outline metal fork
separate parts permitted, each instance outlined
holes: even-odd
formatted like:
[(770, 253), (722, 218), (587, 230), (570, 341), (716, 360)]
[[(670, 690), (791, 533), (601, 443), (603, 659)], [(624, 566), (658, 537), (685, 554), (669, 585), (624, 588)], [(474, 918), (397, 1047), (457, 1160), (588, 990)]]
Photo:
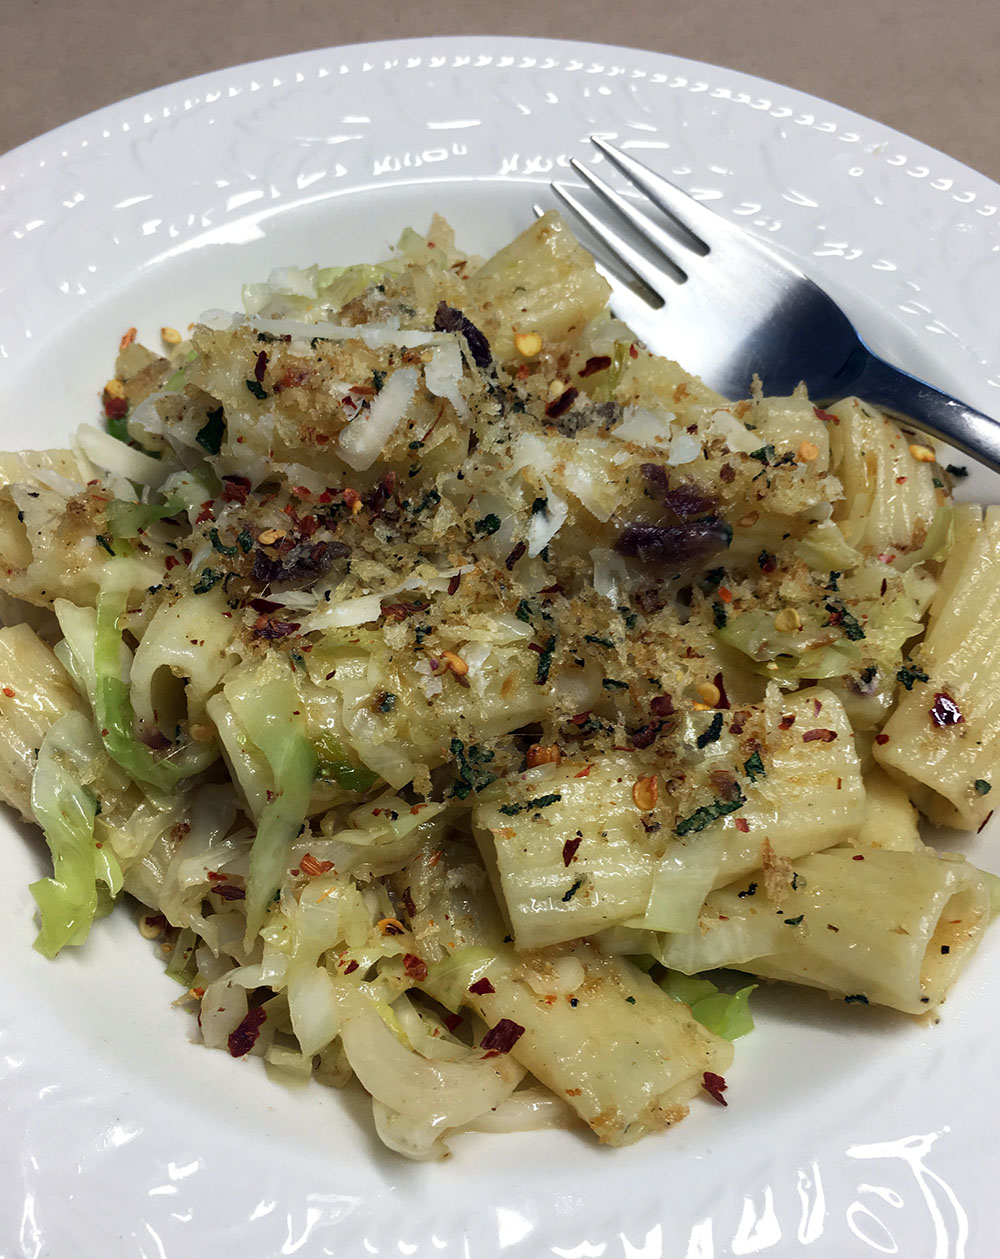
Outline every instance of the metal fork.
[[(666, 353), (723, 395), (736, 398), (747, 396), (754, 373), (760, 377), (767, 394), (783, 396), (803, 381), (818, 405), (854, 394), (896, 415), (1000, 473), (1000, 423), (880, 358), (869, 349), (838, 305), (815, 283), (757, 239), (707, 208), (640, 162), (596, 136), (593, 142), (667, 218), (669, 231), (574, 158), (571, 166), (614, 212), (609, 217), (596, 214), (562, 183), (553, 184), (554, 191), (583, 220), (598, 239), (664, 302), (658, 309), (602, 267), (613, 289), (612, 308), (653, 350)], [(637, 248), (617, 228), (619, 217), (652, 248)]]

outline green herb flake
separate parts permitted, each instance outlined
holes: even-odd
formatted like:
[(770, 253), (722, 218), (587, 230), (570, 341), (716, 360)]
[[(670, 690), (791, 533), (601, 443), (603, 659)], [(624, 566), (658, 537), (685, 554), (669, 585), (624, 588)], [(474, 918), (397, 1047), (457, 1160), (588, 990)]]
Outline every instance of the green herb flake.
[(946, 471), (953, 477), (959, 479), (965, 479), (969, 474), (967, 466), (960, 466), (952, 464), (947, 464)]
[(547, 640), (545, 646), (539, 655), (536, 672), (536, 684), (542, 685), (546, 683), (549, 677), (556, 641), (555, 635), (550, 635)]
[(766, 771), (761, 757), (759, 751), (755, 750), (748, 759), (744, 762), (743, 767), (745, 773), (749, 778), (752, 783), (756, 783), (758, 779), (766, 777)]
[(713, 622), (716, 629), (722, 629), (728, 624), (728, 614), (723, 603), (720, 600), (712, 603), (713, 618)]
[(634, 613), (626, 606), (618, 606), (617, 610), (623, 617), (627, 630), (631, 631), (635, 627), (638, 618), (638, 614)]
[(387, 372), (375, 369), (372, 374), (373, 386), (377, 395), (383, 387), (387, 376)]
[(206, 567), (201, 570), (198, 580), (193, 588), (193, 593), (198, 594), (205, 593), (209, 591), (224, 578), (225, 574), (221, 571)]
[(702, 806), (686, 818), (677, 823), (674, 829), (676, 835), (683, 836), (690, 833), (699, 832), (721, 817), (736, 811), (746, 804), (746, 798), (741, 794), (731, 802), (718, 799), (706, 806)]
[(583, 878), (578, 878), (569, 889), (565, 892), (561, 898), (563, 902), (569, 902), (575, 895), (583, 883)]
[(392, 711), (396, 705), (397, 697), (394, 693), (386, 692), (382, 696), (378, 706), (378, 711), (384, 713), (388, 713)]
[(841, 600), (831, 600), (825, 604), (825, 608), (831, 615), (827, 624), (841, 628), (848, 639), (854, 641), (860, 640), (866, 637), (865, 633), (857, 619), (851, 614)]
[(518, 604), (515, 614), (518, 619), (525, 623), (530, 623), (532, 610), (530, 603), (527, 599), (522, 598)]
[(236, 542), (240, 549), (245, 554), (249, 554), (253, 547), (254, 541), (252, 534), (246, 529), (244, 529), (237, 535)]
[(563, 799), (560, 793), (552, 793), (535, 798), (524, 803), (513, 803), (500, 806), (500, 812), (508, 816), (514, 816), (521, 812), (544, 808)]
[(930, 677), (921, 669), (917, 667), (904, 665), (897, 672), (897, 679), (907, 691), (911, 691), (915, 681), (928, 682)]
[(588, 634), (584, 634), (584, 640), (585, 642), (607, 648), (613, 648), (615, 644), (611, 640), (594, 635)]
[(613, 691), (628, 690), (628, 685), (626, 682), (612, 678), (606, 677), (602, 679), (602, 687), (607, 690)]
[(495, 513), (490, 513), (476, 522), (474, 527), (477, 534), (483, 536), (489, 536), (497, 532), (501, 526), (500, 518)]
[(799, 914), (797, 917), (783, 919), (786, 925), (797, 926), (803, 922), (804, 914)]
[(769, 444), (749, 453), (749, 458), (756, 460), (767, 466), (771, 463), (775, 453), (774, 445)]
[(450, 751), (457, 764), (458, 776), (453, 786), (451, 795), (463, 801), (474, 791), (478, 793), (497, 779), (497, 775), (482, 767), (493, 761), (494, 753), (475, 744), (466, 747), (462, 740), (454, 737), (450, 743)]
[(632, 1005), (636, 1005), (636, 998), (630, 995), (625, 998), (626, 1002)]
[(106, 421), (106, 430), (113, 438), (127, 444), (130, 439), (127, 427), (127, 420), (125, 416), (119, 417), (108, 417)]
[(870, 1000), (863, 994), (851, 994), (844, 997), (844, 1001), (849, 1004), (854, 1003), (858, 1003), (868, 1005)]
[(720, 711), (714, 714), (709, 725), (702, 733), (697, 736), (696, 745), (698, 749), (702, 749), (711, 743), (718, 741), (722, 732), (723, 724), (723, 713)]
[(237, 546), (228, 546), (221, 541), (217, 528), (211, 528), (209, 536), (213, 549), (219, 553), (226, 556), (236, 556), (238, 552)]
[(263, 400), (267, 398), (268, 394), (261, 384), (255, 379), (245, 379), (245, 385), (249, 392), (259, 400)]
[(978, 795), (983, 796), (987, 795), (991, 790), (991, 785), (987, 780), (981, 779), (977, 779), (974, 783), (974, 789)]
[[(209, 455), (218, 455), (220, 451), (225, 429), (224, 411), (221, 406), (208, 412), (206, 423), (196, 434), (196, 441)], [(248, 387), (251, 382), (247, 381)], [(255, 380), (253, 384), (258, 384)]]
[(98, 534), (95, 539), (98, 545), (102, 547), (110, 556), (114, 557), (116, 553), (112, 546), (110, 537), (109, 539), (107, 535), (102, 534)]

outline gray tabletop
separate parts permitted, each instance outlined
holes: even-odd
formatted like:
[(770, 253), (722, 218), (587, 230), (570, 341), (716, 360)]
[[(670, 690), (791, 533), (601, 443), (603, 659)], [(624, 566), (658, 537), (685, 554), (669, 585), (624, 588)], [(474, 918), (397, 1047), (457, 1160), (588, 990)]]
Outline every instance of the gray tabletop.
[(404, 7), (396, 0), (188, 0), (138, 5), (132, 0), (28, 0), (1, 5), (6, 56), (0, 96), (0, 153), (62, 123), (107, 104), (178, 79), (248, 61), (313, 48), (378, 39), (450, 34), (519, 35), (569, 38), (640, 47), (732, 67), (814, 94), (883, 122), (941, 150), (1000, 181), (1000, 82), (996, 66), (1000, 49), (1000, 4), (995, 0), (726, 0), (639, 0), (617, 5), (604, 0), (464, 0), (412, 0)]

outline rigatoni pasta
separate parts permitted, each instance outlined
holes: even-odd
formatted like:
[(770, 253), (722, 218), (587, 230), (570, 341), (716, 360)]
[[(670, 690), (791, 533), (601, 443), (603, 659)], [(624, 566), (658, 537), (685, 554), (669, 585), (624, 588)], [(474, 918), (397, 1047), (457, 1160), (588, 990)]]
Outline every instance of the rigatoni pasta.
[(675, 1124), (696, 1095), (724, 1102), (733, 1039), (750, 1029), (746, 978), (687, 979), (720, 967), (824, 989), (845, 1003), (844, 1026), (875, 1002), (914, 1014), (939, 1007), (990, 918), (990, 877), (923, 844), (914, 809), (968, 828), (985, 818), (996, 771), (997, 516), (955, 507), (934, 453), (857, 398), (819, 409), (804, 393), (728, 400), (641, 344), (606, 310), (607, 286), (557, 215), (548, 214), (485, 264), (463, 253), (440, 218), (425, 237), (407, 229), (389, 261), (343, 268), (288, 268), (245, 290), (243, 315), (204, 317), (184, 343), (156, 353), (126, 335), (103, 397), (105, 426), (83, 423), (70, 451), (0, 458), (1, 583), (9, 625), (0, 631), (0, 794), (46, 831), (54, 873), (33, 886), (45, 954), (84, 943), (92, 924), (124, 891), (145, 905), (144, 934), (159, 937), (206, 1044), (321, 1084), (362, 1083), (382, 1141), (410, 1158), (440, 1157), (462, 1131), (584, 1123), (606, 1144), (621, 1145)]

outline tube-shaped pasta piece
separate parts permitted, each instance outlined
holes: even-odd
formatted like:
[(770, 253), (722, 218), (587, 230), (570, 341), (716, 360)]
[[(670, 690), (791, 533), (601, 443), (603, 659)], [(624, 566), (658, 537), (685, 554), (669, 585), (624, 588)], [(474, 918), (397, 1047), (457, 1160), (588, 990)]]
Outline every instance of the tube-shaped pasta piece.
[[(465, 999), (495, 1031), (499, 1026), (513, 1039), (508, 1052), (558, 1096), (565, 1099), (604, 1143), (620, 1147), (681, 1120), (687, 1113), (686, 1103), (699, 1091), (705, 1072), (724, 1073), (733, 1059), (732, 1045), (695, 1022), (687, 1006), (670, 998), (646, 975), (624, 958), (604, 956), (585, 943), (534, 954), (520, 961), (508, 949), (500, 953)], [(546, 988), (546, 972), (551, 972), (552, 983)]]
[(904, 851), (918, 851), (923, 848), (918, 826), (918, 815), (904, 787), (876, 764), (864, 774), (865, 798), (864, 818), (857, 830), (847, 841), (852, 847)]
[[(649, 897), (655, 860), (663, 843), (646, 832), (634, 792), (641, 801), (643, 770), (627, 754), (606, 756), (589, 766), (580, 761), (542, 767), (486, 789), (473, 810), (474, 829), (487, 866), (494, 871), (499, 900), (505, 905), (518, 949), (533, 949), (586, 935), (643, 912)], [(647, 786), (652, 794), (653, 780), (647, 776)]]
[(919, 652), (920, 673), (915, 673), (875, 743), (875, 759), (905, 785), (918, 808), (938, 824), (975, 830), (994, 807), (991, 790), (1000, 780), (1000, 509), (991, 507), (982, 520), (969, 522), (967, 510), (957, 515), (956, 531), (965, 544), (955, 548), (944, 566), (940, 587), (931, 606), (928, 631)]
[(850, 1001), (885, 1005), (914, 1015), (940, 1003), (977, 945), (990, 917), (989, 891), (981, 872), (961, 858), (941, 857), (932, 852), (860, 851), (846, 848), (812, 854), (796, 862), (783, 882), (758, 874), (710, 894), (703, 909), (699, 930), (687, 936), (665, 936), (658, 956), (665, 965), (688, 973), (719, 966), (732, 966), (762, 976), (821, 988)]
[(48, 646), (25, 624), (0, 628), (0, 797), (18, 810), (26, 820), (33, 820), (30, 802), (31, 782), (35, 769), (37, 751), (50, 727), (64, 714), (71, 711), (85, 712), (86, 705), (74, 687), (69, 675)]
[(859, 549), (870, 547), (874, 553), (903, 550), (920, 543), (935, 514), (938, 504), (931, 463), (917, 459), (910, 451), (911, 442), (891, 420), (854, 397), (832, 406), (829, 430), (834, 471), (842, 483), (845, 498), (834, 506), (834, 516), (849, 543)]

